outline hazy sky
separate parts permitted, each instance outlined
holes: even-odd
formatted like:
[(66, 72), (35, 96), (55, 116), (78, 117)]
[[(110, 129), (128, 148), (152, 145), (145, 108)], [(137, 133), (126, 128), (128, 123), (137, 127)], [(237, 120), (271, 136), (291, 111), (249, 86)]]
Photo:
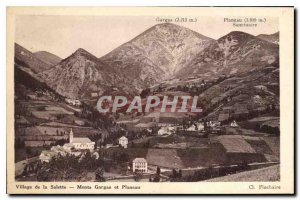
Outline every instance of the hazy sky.
[[(99, 16), (48, 16), (24, 16), (16, 16), (15, 41), (32, 52), (41, 51), (47, 51), (59, 56), (64, 59), (79, 48), (83, 48), (95, 55), (95, 56), (100, 57), (108, 53), (120, 45), (130, 40), (147, 29), (159, 23), (156, 17), (127, 17), (109, 16), (105, 17)], [(263, 34), (271, 34), (278, 31), (278, 23), (276, 18), (267, 18), (267, 22), (258, 25), (258, 27), (246, 28), (234, 28), (231, 23), (224, 23), (224, 18), (220, 17), (197, 17), (197, 22), (175, 23), (176, 24), (189, 28), (199, 33), (212, 38), (217, 39), (232, 31), (243, 31), (254, 35)]]

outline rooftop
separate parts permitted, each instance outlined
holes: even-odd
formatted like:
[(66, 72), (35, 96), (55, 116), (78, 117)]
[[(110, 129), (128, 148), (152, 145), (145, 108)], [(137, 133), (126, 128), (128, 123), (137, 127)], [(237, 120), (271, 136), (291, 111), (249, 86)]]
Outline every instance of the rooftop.
[(77, 138), (73, 138), (73, 142), (71, 143), (91, 143), (92, 141), (88, 138), (84, 137), (81, 137)]
[(135, 158), (133, 161), (133, 163), (138, 162), (140, 163), (141, 162), (147, 163), (147, 160), (143, 158)]
[(129, 140), (124, 136), (123, 136), (118, 139), (125, 140), (123, 139)]

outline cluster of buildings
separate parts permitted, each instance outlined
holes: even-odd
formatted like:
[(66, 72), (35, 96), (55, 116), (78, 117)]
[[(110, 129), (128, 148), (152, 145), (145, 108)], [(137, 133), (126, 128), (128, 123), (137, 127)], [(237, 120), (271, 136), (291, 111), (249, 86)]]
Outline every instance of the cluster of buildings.
[(89, 138), (85, 137), (74, 137), (74, 135), (72, 129), (71, 130), (69, 134), (69, 143), (67, 143), (62, 146), (56, 145), (58, 146), (52, 146), (50, 150), (46, 150), (42, 151), (39, 157), (42, 162), (48, 162), (52, 159), (51, 158), (59, 154), (64, 155), (65, 155), (68, 153), (76, 155), (80, 155), (82, 153), (78, 150), (88, 150), (93, 151), (95, 146), (95, 142), (92, 142)]
[(81, 106), (82, 105), (81, 101), (80, 101), (77, 99), (73, 99), (65, 98), (65, 102), (68, 104), (75, 106)]
[(129, 131), (138, 132), (144, 130), (150, 129), (156, 127), (165, 126), (169, 125), (182, 124), (184, 120), (185, 121), (187, 121), (195, 114), (193, 113), (168, 113), (152, 112), (138, 119), (129, 120), (119, 121), (117, 123), (124, 126)]
[[(50, 150), (46, 150), (42, 151), (39, 157), (42, 163), (43, 162), (49, 163), (51, 159), (55, 156), (60, 155), (64, 156), (68, 154), (72, 154), (76, 156), (78, 156), (82, 155), (82, 151), (80, 150), (90, 150), (96, 158), (97, 159), (99, 158), (99, 154), (97, 152), (93, 152), (95, 146), (95, 142), (92, 142), (89, 138), (83, 137), (74, 137), (74, 132), (73, 134), (72, 128), (69, 134), (69, 143), (67, 143), (62, 146), (56, 145), (58, 146), (52, 146)], [(146, 159), (142, 158), (135, 158), (132, 162), (132, 170), (133, 172), (146, 173), (148, 172), (148, 165)], [(128, 139), (124, 136), (122, 136), (119, 140), (119, 145), (124, 148), (127, 148), (128, 144)]]

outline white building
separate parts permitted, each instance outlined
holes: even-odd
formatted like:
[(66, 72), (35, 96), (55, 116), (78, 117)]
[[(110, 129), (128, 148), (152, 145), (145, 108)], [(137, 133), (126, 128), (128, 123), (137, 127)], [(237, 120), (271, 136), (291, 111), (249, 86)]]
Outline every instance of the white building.
[(136, 158), (133, 160), (133, 164), (132, 168), (133, 172), (136, 172), (147, 173), (148, 169), (148, 167), (146, 159), (142, 158)]
[(85, 122), (81, 120), (75, 120), (74, 123), (80, 126), (84, 126), (85, 124)]
[(81, 102), (79, 100), (75, 99), (70, 99), (66, 98), (65, 101), (65, 102), (74, 106), (80, 106), (81, 104)]
[(43, 151), (42, 151), (39, 157), (39, 158), (43, 164), (43, 162), (45, 162), (49, 163), (49, 162), (52, 158), (53, 157), (57, 155), (58, 154), (52, 151), (46, 150), (45, 150)]
[[(52, 158), (52, 157), (56, 156), (60, 154), (60, 155), (64, 156), (70, 153), (71, 154), (77, 156), (81, 155), (82, 152), (78, 151), (71, 151), (74, 149), (84, 150), (88, 149), (90, 150), (94, 150), (94, 148), (95, 142), (93, 142), (88, 138), (83, 137), (81, 138), (74, 138), (73, 132), (72, 129), (71, 129), (69, 137), (69, 143), (64, 144), (62, 147), (58, 145), (56, 146), (52, 146), (50, 150), (46, 150), (42, 151), (39, 157), (39, 158), (41, 161), (42, 162), (49, 162)], [(99, 159), (99, 154), (98, 157)]]
[(92, 92), (91, 95), (91, 97), (98, 97), (99, 96), (97, 92)]
[(121, 136), (123, 137), (119, 138), (119, 145), (123, 146), (121, 147), (127, 148), (128, 143), (128, 139), (124, 136)]
[(202, 123), (197, 123), (192, 125), (186, 130), (189, 131), (203, 131), (204, 129), (204, 124)]
[(161, 127), (158, 131), (158, 135), (162, 136), (163, 135), (172, 135), (170, 134), (175, 133), (175, 127), (171, 126), (165, 126)]
[(76, 149), (88, 149), (93, 150), (95, 145), (95, 142), (92, 142), (89, 138), (85, 137), (81, 137), (75, 138), (74, 137), (72, 129), (71, 128), (69, 139), (69, 143), (64, 145), (64, 146), (69, 147), (71, 146), (75, 148)]
[(232, 127), (238, 127), (240, 125), (237, 124), (235, 120), (233, 120), (230, 125)]

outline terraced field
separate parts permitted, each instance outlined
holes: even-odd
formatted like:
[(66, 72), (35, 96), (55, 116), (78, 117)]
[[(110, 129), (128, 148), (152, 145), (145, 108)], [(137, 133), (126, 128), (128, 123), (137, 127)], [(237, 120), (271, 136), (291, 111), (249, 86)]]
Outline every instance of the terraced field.
[(214, 178), (206, 181), (209, 182), (264, 182), (269, 181), (271, 182), (280, 180), (280, 165), (275, 165), (277, 166), (272, 166), (260, 169), (248, 171), (222, 177)]

